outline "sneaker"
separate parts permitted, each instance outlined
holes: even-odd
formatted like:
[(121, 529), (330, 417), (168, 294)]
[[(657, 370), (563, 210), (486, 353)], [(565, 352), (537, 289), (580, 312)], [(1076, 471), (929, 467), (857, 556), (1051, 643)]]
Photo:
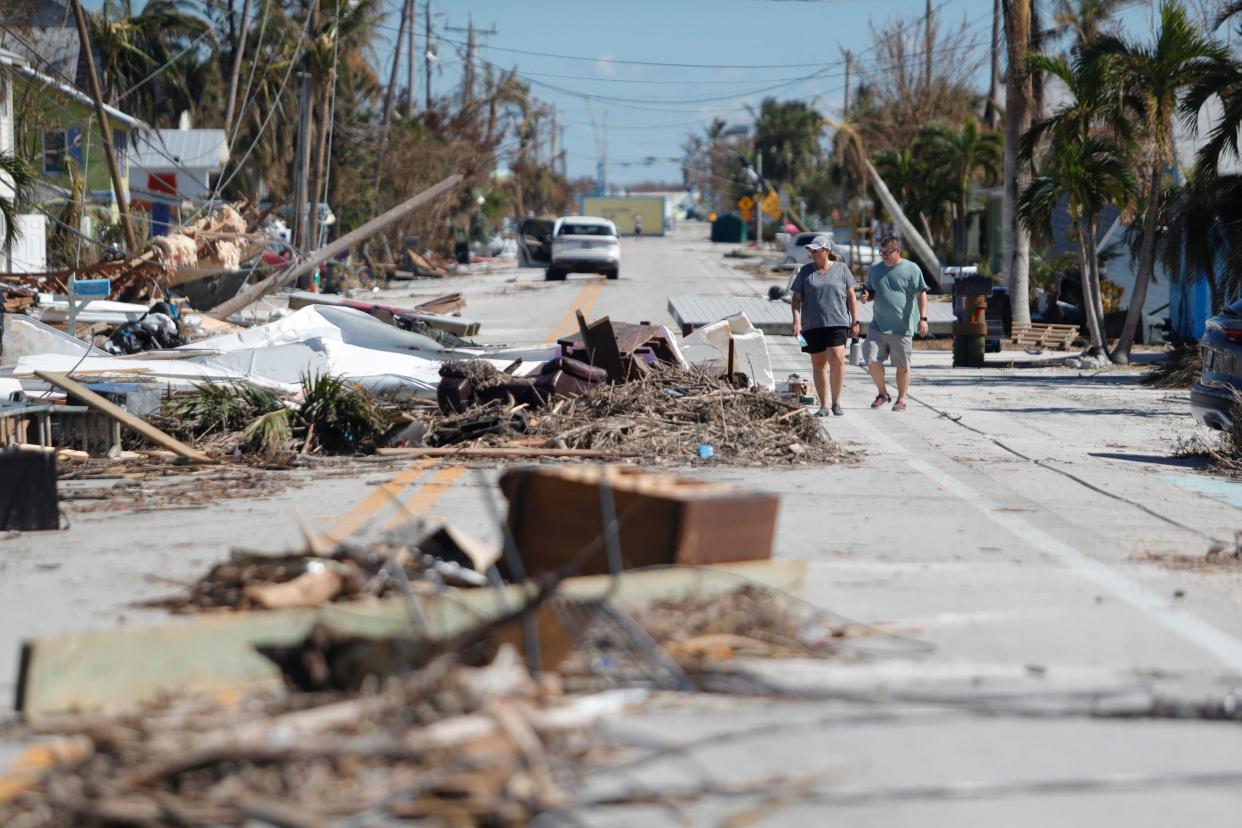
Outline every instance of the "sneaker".
[(901, 412), (906, 410), (907, 406), (906, 401), (902, 400), (898, 400), (898, 401), (894, 403), (892, 407), (892, 411), (897, 412)]
[(875, 399), (871, 404), (871, 409), (877, 409), (891, 401), (891, 397), (885, 393), (877, 394)]
[(844, 416), (845, 412), (839, 403), (834, 403), (831, 407), (831, 413), (836, 416)]
[(815, 414), (816, 417), (826, 417), (830, 416), (829, 409), (822, 406)]

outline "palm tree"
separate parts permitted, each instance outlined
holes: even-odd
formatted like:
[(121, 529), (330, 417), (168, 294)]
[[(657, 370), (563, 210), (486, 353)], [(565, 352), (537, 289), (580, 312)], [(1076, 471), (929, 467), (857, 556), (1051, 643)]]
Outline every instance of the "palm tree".
[(7, 250), (19, 235), (17, 217), (20, 206), (30, 198), (34, 184), (34, 176), (22, 160), (11, 153), (0, 152), (0, 183), (7, 184), (14, 194), (10, 197), (0, 196), (0, 215), (3, 219), (3, 232), (0, 236), (0, 250)]
[(803, 101), (778, 101), (772, 98), (762, 100), (759, 112), (755, 116), (755, 147), (763, 156), (764, 175), (777, 187), (796, 186), (809, 173), (819, 152), (819, 138), (824, 126), (824, 120), (820, 113)]
[(959, 126), (940, 124), (930, 126), (920, 133), (920, 146), (925, 148), (927, 164), (944, 179), (954, 207), (952, 248), (954, 261), (960, 264), (966, 254), (968, 226), (968, 205), (970, 193), (976, 184), (990, 186), (999, 180), (1003, 159), (1002, 136), (998, 133), (982, 131), (975, 118), (969, 118)]
[[(1092, 347), (1103, 349), (1105, 345), (1097, 247), (1099, 210), (1110, 201), (1100, 199), (1104, 196), (1130, 190), (1104, 181), (1093, 191), (1077, 178), (1086, 170), (1101, 164), (1105, 171), (1130, 143), (1132, 134), (1119, 99), (1103, 94), (1103, 73), (1093, 53), (1076, 47), (1073, 58), (1035, 54), (1027, 59), (1028, 72), (1039, 72), (1059, 80), (1067, 92), (1065, 100), (1051, 115), (1038, 121), (1023, 135), (1017, 152), (1023, 165), (1040, 166), (1042, 170), (1039, 188), (1033, 183), (1025, 189), (1021, 200), (1027, 203), (1028, 216), (1024, 221), (1028, 228), (1045, 228), (1048, 222), (1042, 211), (1053, 207), (1045, 199), (1063, 194), (1069, 195), (1071, 214), (1079, 240), (1083, 314), (1092, 337)], [(1123, 199), (1110, 202), (1122, 205)]]
[(1106, 349), (1102, 319), (1097, 312), (1099, 281), (1097, 243), (1099, 213), (1108, 204), (1123, 203), (1133, 196), (1133, 180), (1125, 153), (1109, 138), (1096, 134), (1082, 140), (1064, 139), (1052, 142), (1047, 151), (1035, 166), (1035, 174), (1024, 189), (1018, 204), (1018, 215), (1028, 231), (1050, 234), (1052, 217), (1063, 199), (1067, 202), (1073, 235), (1077, 237), (1079, 264), (1084, 291), (1083, 311), (1092, 341), (1087, 353), (1102, 354)]
[(198, 110), (208, 87), (207, 79), (218, 71), (214, 61), (186, 49), (197, 39), (208, 34), (209, 23), (196, 15), (183, 9), (179, 0), (148, 0), (140, 12), (134, 10), (133, 0), (106, 0), (99, 12), (90, 15), (88, 21), (93, 46), (99, 52), (100, 80), (105, 101), (139, 115), (151, 123), (172, 122), (181, 110)]
[(1099, 36), (1089, 48), (1102, 69), (1102, 83), (1108, 95), (1117, 99), (1133, 114), (1141, 140), (1141, 159), (1146, 185), (1142, 239), (1135, 283), (1120, 340), (1110, 356), (1115, 363), (1127, 364), (1154, 268), (1162, 181), (1173, 159), (1172, 120), (1183, 91), (1214, 71), (1229, 59), (1228, 50), (1205, 36), (1187, 19), (1184, 8), (1171, 0), (1164, 0), (1160, 9), (1160, 24), (1153, 44), (1141, 45), (1117, 36)]
[(1030, 72), (1025, 71), (1032, 38), (1032, 0), (1003, 0), (1003, 13), (1007, 55), (1004, 163), (1005, 192), (1003, 202), (1004, 246), (1004, 268), (1011, 296), (1012, 320), (1015, 325), (1030, 324), (1029, 273), (1029, 234), (1018, 214), (1017, 205), (1026, 176), (1019, 161), (1018, 150), (1021, 137), (1030, 127), (1035, 109), (1035, 92)]
[(1074, 34), (1074, 45), (1085, 45), (1090, 43), (1103, 32), (1105, 25), (1112, 19), (1119, 8), (1126, 4), (1126, 0), (1057, 0), (1052, 16), (1058, 30)]

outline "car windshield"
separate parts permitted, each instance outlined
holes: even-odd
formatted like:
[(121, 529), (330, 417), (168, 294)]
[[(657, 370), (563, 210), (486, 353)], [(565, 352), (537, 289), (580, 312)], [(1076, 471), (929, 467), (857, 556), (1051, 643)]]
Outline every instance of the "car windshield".
[(1222, 312), (1223, 315), (1234, 317), (1242, 317), (1242, 299), (1240, 299), (1225, 307)]
[(605, 225), (587, 224), (563, 224), (560, 230), (560, 235), (565, 236), (569, 235), (584, 236), (608, 236), (612, 235), (611, 229)]

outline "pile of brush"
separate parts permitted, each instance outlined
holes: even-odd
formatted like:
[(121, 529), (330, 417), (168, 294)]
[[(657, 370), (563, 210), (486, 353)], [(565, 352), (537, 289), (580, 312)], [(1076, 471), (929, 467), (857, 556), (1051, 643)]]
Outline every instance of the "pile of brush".
[(389, 425), (386, 415), (376, 407), (363, 389), (344, 380), (326, 375), (303, 375), (297, 401), (286, 401), (267, 390), (240, 383), (204, 383), (188, 398), (170, 400), (165, 405), (158, 422), (159, 427), (176, 436), (199, 443), (209, 442), (225, 451), (237, 450), (262, 454), (278, 454), (283, 452), (362, 453), (373, 451)]

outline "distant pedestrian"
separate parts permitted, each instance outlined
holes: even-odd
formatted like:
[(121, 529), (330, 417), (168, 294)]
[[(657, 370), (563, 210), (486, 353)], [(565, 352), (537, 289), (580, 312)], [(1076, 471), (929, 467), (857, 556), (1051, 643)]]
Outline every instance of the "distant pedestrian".
[(926, 336), (928, 331), (926, 285), (921, 269), (913, 262), (903, 259), (901, 244), (895, 236), (887, 235), (880, 240), (881, 262), (871, 265), (863, 302), (874, 300), (873, 318), (868, 331), (864, 349), (864, 357), (878, 393), (870, 407), (879, 408), (892, 400), (887, 391), (884, 363), (890, 357), (895, 368), (898, 395), (893, 405), (893, 411), (906, 411), (912, 359), (912, 337), (916, 330), (920, 336)]
[(817, 235), (806, 247), (813, 260), (799, 269), (792, 286), (793, 335), (804, 340), (803, 351), (811, 355), (813, 379), (820, 405), (816, 416), (844, 415), (840, 400), (843, 385), (845, 365), (845, 345), (849, 337), (858, 335), (858, 311), (855, 293), (855, 280), (847, 265), (834, 256), (831, 239), (826, 235)]
[(641, 237), (643, 229), (643, 219), (641, 215), (637, 213), (633, 215), (634, 231), (636, 237)]

